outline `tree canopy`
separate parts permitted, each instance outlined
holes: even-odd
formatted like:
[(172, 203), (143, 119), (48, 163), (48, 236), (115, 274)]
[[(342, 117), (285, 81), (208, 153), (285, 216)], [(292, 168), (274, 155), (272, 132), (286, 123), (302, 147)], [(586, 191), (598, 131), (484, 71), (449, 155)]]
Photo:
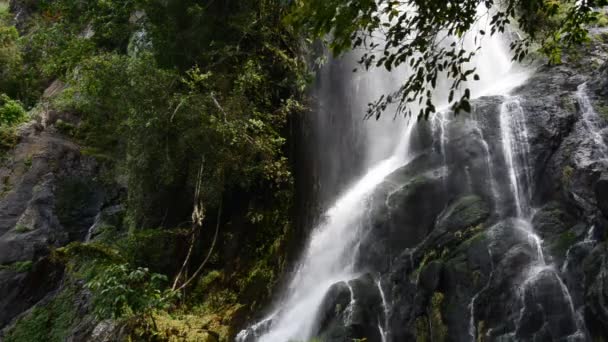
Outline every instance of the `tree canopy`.
[[(518, 32), (509, 38), (514, 60), (522, 61), (532, 49), (537, 49), (548, 57), (549, 63), (559, 63), (563, 49), (587, 41), (587, 25), (597, 20), (599, 15), (593, 7), (608, 5), (608, 0), (374, 0), (347, 1), (343, 0), (296, 0), (290, 18), (291, 22), (311, 37), (326, 39), (329, 48), (336, 56), (354, 48), (364, 48), (365, 52), (360, 59), (360, 64), (366, 68), (383, 67), (390, 71), (402, 65), (409, 65), (411, 72), (400, 88), (393, 93), (385, 95), (369, 106), (368, 117), (378, 117), (391, 104), (396, 104), (398, 113), (412, 116), (413, 103), (419, 104), (421, 108), (417, 114), (419, 118), (426, 118), (436, 110), (430, 91), (436, 87), (438, 76), (445, 75), (451, 80), (451, 90), (449, 100), (456, 112), (470, 110), (470, 91), (465, 90), (459, 99), (454, 98), (454, 92), (466, 81), (480, 79), (473, 68), (465, 66), (477, 53), (477, 49), (469, 50), (461, 43), (466, 33), (473, 34), (477, 40), (487, 35), (503, 34), (512, 29)], [(474, 26), (481, 20), (487, 21), (488, 25)], [(452, 39), (451, 45), (445, 43), (445, 37)]]

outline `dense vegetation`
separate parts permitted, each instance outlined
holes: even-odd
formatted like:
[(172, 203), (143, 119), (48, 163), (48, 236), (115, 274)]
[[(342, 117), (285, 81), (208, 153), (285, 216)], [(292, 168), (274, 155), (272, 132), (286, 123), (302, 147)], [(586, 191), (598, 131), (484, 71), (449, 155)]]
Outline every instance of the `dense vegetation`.
[[(119, 223), (105, 227), (94, 243), (76, 243), (54, 252), (55, 260), (68, 265), (72, 292), (82, 279), (93, 296), (92, 311), (98, 319), (115, 318), (128, 323), (135, 337), (164, 339), (173, 333), (171, 327), (192, 319), (223, 339), (234, 332), (227, 329), (264, 303), (284, 264), (285, 253), (277, 252), (286, 242), (291, 226), (293, 179), (288, 157), (289, 120), (303, 112), (303, 94), (308, 77), (297, 39), (282, 21), (286, 8), (278, 0), (225, 2), (132, 0), (124, 1), (58, 1), (24, 2), (31, 16), (17, 26), (3, 5), (0, 48), (0, 114), (5, 151), (16, 143), (7, 132), (25, 119), (25, 109), (60, 111), (76, 115), (78, 122), (56, 122), (57, 129), (81, 143), (83, 153), (96, 157), (104, 166), (103, 182), (108, 186), (128, 188), (124, 197), (127, 212)], [(56, 305), (51, 303), (21, 321), (7, 340), (63, 340), (54, 329), (68, 329), (70, 324), (53, 315)], [(40, 99), (45, 88), (56, 79), (64, 83), (66, 88), (54, 97)], [(70, 188), (67, 202), (79, 202), (75, 198), (84, 184)], [(70, 305), (61, 303), (62, 311)]]

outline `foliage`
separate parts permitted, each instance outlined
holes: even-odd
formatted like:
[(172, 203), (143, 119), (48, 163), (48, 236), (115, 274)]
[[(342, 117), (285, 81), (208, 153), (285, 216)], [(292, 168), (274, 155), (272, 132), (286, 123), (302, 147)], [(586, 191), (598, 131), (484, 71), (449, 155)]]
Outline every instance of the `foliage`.
[(0, 94), (0, 128), (7, 128), (12, 127), (19, 123), (23, 122), (26, 116), (26, 112), (22, 106), (19, 102), (12, 99), (5, 94)]
[(9, 150), (13, 148), (17, 143), (18, 139), (16, 131), (16, 127), (21, 123), (24, 122), (27, 116), (25, 111), (21, 104), (17, 101), (12, 99), (5, 94), (0, 94), (0, 154), (4, 155)]
[[(455, 111), (470, 111), (470, 92), (467, 88), (459, 99), (454, 99), (455, 92), (468, 81), (479, 79), (475, 69), (466, 65), (477, 54), (477, 49), (467, 49), (463, 41), (472, 34), (476, 43), (487, 36), (509, 32), (509, 25), (514, 22), (525, 35), (511, 43), (515, 60), (523, 60), (534, 42), (540, 42), (542, 52), (547, 55), (552, 63), (559, 63), (562, 49), (587, 41), (586, 25), (597, 20), (598, 15), (587, 1), (561, 0), (533, 0), (529, 1), (509, 0), (498, 2), (491, 0), (438, 0), (426, 1), (406, 0), (354, 1), (332, 0), (294, 1), (294, 11), (290, 18), (291, 23), (313, 38), (329, 38), (329, 46), (336, 55), (354, 48), (362, 48), (366, 51), (359, 62), (366, 68), (383, 67), (390, 71), (401, 66), (408, 66), (411, 72), (400, 88), (393, 93), (384, 95), (369, 107), (368, 116), (379, 116), (390, 104), (397, 104), (397, 112), (426, 118), (436, 110), (430, 90), (436, 87), (441, 76), (446, 76), (451, 82), (449, 101)], [(595, 7), (608, 4), (606, 0), (594, 1)]]
[(95, 314), (101, 319), (108, 318), (114, 319), (128, 317), (138, 313), (149, 314), (154, 310), (166, 308), (169, 302), (169, 298), (168, 294), (162, 292), (163, 285), (167, 280), (166, 276), (149, 272), (147, 268), (132, 268), (127, 264), (119, 264), (105, 267), (102, 272), (89, 281), (85, 286), (93, 293), (93, 302)]
[(18, 37), (18, 33), (15, 27), (4, 24), (4, 20), (0, 19), (0, 91), (9, 91), (13, 89), (17, 82), (18, 73), (16, 71), (21, 67), (22, 61), (22, 57), (17, 43)]
[(222, 327), (218, 326), (218, 317), (214, 315), (197, 315), (178, 313), (170, 314), (165, 312), (155, 313), (154, 318), (157, 327), (156, 336), (158, 340), (165, 341), (181, 341), (185, 342), (216, 341), (225, 341), (225, 339), (218, 338), (218, 336), (223, 336), (222, 332)]
[[(191, 321), (186, 312), (178, 317), (176, 308), (166, 306), (171, 300), (163, 279), (175, 276), (190, 237), (190, 219), (196, 183), (202, 183), (201, 200), (205, 217), (190, 266), (194, 269), (208, 246), (208, 227), (220, 226), (219, 249), (212, 256), (208, 267), (222, 273), (205, 270), (198, 287), (184, 289), (185, 296), (178, 304), (209, 319), (223, 338), (229, 338), (233, 317), (244, 317), (268, 296), (285, 261), (285, 245), (290, 232), (293, 183), (288, 155), (289, 120), (304, 111), (303, 94), (310, 77), (299, 51), (300, 40), (282, 20), (287, 9), (280, 0), (224, 2), (184, 0), (111, 0), (97, 1), (43, 0), (20, 31), (21, 37), (11, 35), (10, 50), (16, 62), (9, 69), (18, 81), (10, 91), (1, 83), (0, 90), (29, 107), (41, 99), (44, 109), (66, 111), (81, 120), (72, 125), (59, 121), (55, 124), (57, 130), (77, 140), (83, 154), (95, 157), (110, 174), (103, 178), (119, 182), (127, 188), (127, 231), (113, 225), (91, 243), (74, 243), (54, 251), (52, 256), (65, 262), (69, 275), (83, 281), (92, 292), (95, 312), (102, 317), (131, 317), (130, 321), (148, 321), (164, 316), (168, 326), (180, 321)], [(75, 226), (74, 209), (87, 205), (87, 199), (94, 197), (91, 186), (77, 181), (58, 185), (57, 214), (63, 225)], [(45, 86), (59, 77), (68, 88), (52, 99), (39, 98)], [(235, 246), (239, 253), (226, 257), (228, 246)], [(225, 206), (224, 214), (213, 215), (221, 204)]]

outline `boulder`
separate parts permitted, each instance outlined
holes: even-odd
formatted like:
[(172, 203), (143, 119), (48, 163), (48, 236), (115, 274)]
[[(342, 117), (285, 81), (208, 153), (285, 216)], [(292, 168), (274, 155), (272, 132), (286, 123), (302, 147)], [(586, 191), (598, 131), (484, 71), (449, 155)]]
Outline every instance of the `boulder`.
[(435, 229), (444, 232), (452, 232), (460, 231), (477, 226), (486, 220), (490, 215), (490, 209), (487, 203), (481, 198), (475, 195), (469, 195), (459, 199), (446, 208), (439, 217)]
[(578, 331), (576, 320), (576, 316), (568, 290), (562, 282), (558, 275), (553, 269), (546, 267), (538, 270), (531, 270), (533, 274), (529, 275), (523, 287), (523, 301), (524, 305), (516, 331), (517, 338), (521, 340), (562, 340), (574, 334)]
[(371, 275), (367, 274), (351, 281), (334, 284), (327, 293), (320, 308), (314, 336), (318, 336), (324, 341), (333, 342), (350, 341), (356, 339), (364, 339), (371, 342), (381, 342), (382, 338), (379, 331), (378, 326), (384, 319), (384, 310), (382, 306), (382, 301), (378, 286)]

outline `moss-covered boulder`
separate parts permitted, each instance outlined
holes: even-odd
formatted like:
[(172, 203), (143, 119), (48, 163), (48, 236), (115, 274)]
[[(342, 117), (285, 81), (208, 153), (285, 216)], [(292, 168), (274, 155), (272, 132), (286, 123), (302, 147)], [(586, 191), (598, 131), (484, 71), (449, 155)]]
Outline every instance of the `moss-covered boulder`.
[(468, 195), (457, 200), (444, 210), (440, 216), (437, 223), (436, 228), (442, 231), (447, 231), (454, 232), (476, 226), (486, 220), (490, 215), (490, 208), (486, 201), (476, 195)]

